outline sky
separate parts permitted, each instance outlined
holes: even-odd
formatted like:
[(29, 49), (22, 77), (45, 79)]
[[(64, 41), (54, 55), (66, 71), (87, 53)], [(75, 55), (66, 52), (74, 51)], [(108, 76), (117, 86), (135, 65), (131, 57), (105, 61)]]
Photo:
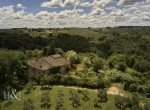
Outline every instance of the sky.
[(25, 28), (23, 27), (32, 28), (53, 28), (74, 27), (78, 27), (82, 28), (91, 27), (95, 28), (100, 27), (104, 27), (125, 26), (150, 26), (150, 0), (0, 0), (0, 27), (1, 29), (6, 28)]

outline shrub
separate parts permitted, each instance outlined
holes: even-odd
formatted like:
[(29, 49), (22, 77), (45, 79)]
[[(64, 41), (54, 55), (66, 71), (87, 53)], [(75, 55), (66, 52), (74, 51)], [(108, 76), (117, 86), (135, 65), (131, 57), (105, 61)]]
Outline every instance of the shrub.
[(126, 56), (122, 54), (116, 54), (118, 55), (114, 55), (109, 58), (109, 66), (110, 68), (114, 68), (118, 63), (123, 62), (127, 62), (125, 60)]
[(124, 70), (125, 72), (127, 67), (126, 64), (124, 62), (120, 62), (118, 65), (118, 68), (117, 69), (124, 72)]
[(150, 110), (150, 102), (148, 100), (145, 105), (144, 103), (144, 110)]
[(92, 64), (93, 62), (93, 68), (95, 72), (99, 72), (97, 71), (103, 69), (104, 63), (103, 59), (101, 58), (94, 58)]
[(146, 92), (146, 87), (142, 85), (139, 85), (138, 88), (138, 92), (142, 94), (145, 94)]
[(130, 85), (130, 91), (132, 92), (136, 92), (137, 90), (137, 85), (133, 83), (133, 84)]
[(55, 74), (60, 72), (60, 66), (50, 66), (49, 70), (50, 74)]
[(106, 89), (101, 90), (103, 89), (99, 89), (98, 92), (97, 96), (99, 100), (99, 102), (103, 102), (107, 101), (107, 93)]
[(150, 62), (146, 60), (141, 60), (137, 59), (133, 67), (134, 69), (138, 71), (143, 73), (144, 72), (150, 71)]
[(86, 66), (88, 69), (91, 65), (91, 63), (90, 58), (86, 57), (84, 57), (82, 61), (82, 62), (85, 68)]
[(76, 63), (80, 62), (79, 61), (77, 53), (75, 51), (71, 50), (72, 51), (69, 51), (66, 53), (67, 59), (68, 60), (73, 64)]
[(110, 81), (108, 78), (104, 78), (103, 82), (104, 80), (104, 87), (107, 87), (105, 88), (110, 87), (111, 82)]
[(131, 101), (130, 98), (123, 97), (119, 95), (118, 95), (114, 97), (115, 103), (115, 104), (119, 109), (124, 110), (129, 107), (130, 109), (131, 105)]

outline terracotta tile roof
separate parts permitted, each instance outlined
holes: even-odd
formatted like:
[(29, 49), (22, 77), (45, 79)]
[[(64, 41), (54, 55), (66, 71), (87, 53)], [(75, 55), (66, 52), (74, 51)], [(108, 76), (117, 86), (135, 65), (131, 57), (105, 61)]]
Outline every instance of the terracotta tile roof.
[(70, 64), (71, 63), (60, 55), (58, 54), (50, 56), (47, 57), (43, 57), (39, 59), (28, 61), (28, 65), (29, 65), (35, 68), (42, 70), (46, 70), (51, 66), (61, 66)]

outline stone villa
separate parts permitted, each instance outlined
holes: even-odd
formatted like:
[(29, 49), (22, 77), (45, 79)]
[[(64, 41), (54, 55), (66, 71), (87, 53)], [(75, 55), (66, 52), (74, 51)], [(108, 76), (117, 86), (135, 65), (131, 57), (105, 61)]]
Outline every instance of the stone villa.
[(42, 57), (42, 58), (29, 61), (28, 62), (28, 66), (29, 64), (28, 69), (26, 75), (27, 78), (36, 78), (34, 79), (39, 80), (40, 76), (43, 76), (45, 74), (50, 74), (49, 68), (52, 66), (59, 66), (60, 68), (60, 72), (61, 74), (65, 74), (66, 72), (67, 67), (69, 70), (71, 67), (71, 63), (60, 55), (58, 54), (54, 54), (56, 55), (52, 55), (47, 57)]

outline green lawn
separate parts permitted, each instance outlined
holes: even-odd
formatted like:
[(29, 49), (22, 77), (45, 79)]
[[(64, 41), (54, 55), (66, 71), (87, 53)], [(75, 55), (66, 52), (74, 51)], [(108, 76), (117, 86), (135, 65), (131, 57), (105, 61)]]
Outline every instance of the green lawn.
[[(95, 108), (93, 105), (93, 101), (97, 94), (97, 93), (89, 91), (89, 96), (90, 100), (88, 101), (83, 101), (82, 98), (83, 97), (81, 93), (80, 96), (80, 100), (81, 98), (80, 103), (81, 105), (77, 108), (72, 107), (72, 103), (69, 99), (69, 90), (77, 91), (77, 90), (69, 88), (65, 88), (54, 86), (53, 86), (51, 91), (50, 89), (51, 104), (50, 102), (51, 106), (49, 109), (45, 108), (41, 108), (41, 101), (40, 103), (41, 96), (43, 91), (47, 91), (45, 90), (40, 90), (41, 87), (37, 86), (39, 87), (36, 87), (36, 89), (31, 91), (30, 94), (25, 94), (26, 90), (22, 90), (21, 93), (22, 93), (22, 97), (24, 97), (24, 99), (23, 100), (30, 98), (32, 99), (35, 107), (35, 110), (55, 110), (56, 103), (56, 99), (58, 98), (57, 92), (58, 94), (58, 90), (62, 89), (64, 94), (63, 98), (65, 102), (64, 105), (64, 107), (68, 110), (99, 110), (100, 108)], [(16, 102), (12, 102), (12, 104), (7, 104), (7, 102), (2, 102), (2, 110), (22, 110), (23, 108), (23, 103), (24, 105), (23, 101), (15, 101)], [(114, 102), (114, 96), (112, 95), (108, 95), (108, 101), (105, 103), (101, 103), (100, 106), (101, 106), (101, 110), (119, 110), (115, 107)]]

